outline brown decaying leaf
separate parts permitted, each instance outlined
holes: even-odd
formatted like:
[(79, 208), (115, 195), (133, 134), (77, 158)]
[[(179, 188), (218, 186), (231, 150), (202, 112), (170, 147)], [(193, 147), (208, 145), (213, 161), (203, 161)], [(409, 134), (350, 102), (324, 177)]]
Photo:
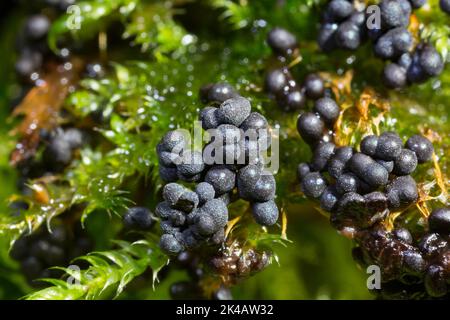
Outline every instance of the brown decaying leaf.
[(58, 126), (58, 119), (59, 112), (71, 88), (77, 83), (82, 66), (82, 62), (75, 58), (69, 62), (62, 64), (49, 66), (49, 71), (36, 86), (32, 88), (19, 105), (13, 110), (12, 117), (24, 116), (23, 120), (9, 133), (12, 135), (17, 135), (20, 139), (12, 153), (10, 159), (11, 164), (15, 165), (33, 156), (35, 153), (40, 141), (40, 129), (51, 130)]
[(50, 196), (44, 184), (40, 183), (35, 183), (30, 186), (30, 187), (33, 191), (33, 196), (35, 200), (39, 203), (44, 204), (48, 204), (50, 201)]

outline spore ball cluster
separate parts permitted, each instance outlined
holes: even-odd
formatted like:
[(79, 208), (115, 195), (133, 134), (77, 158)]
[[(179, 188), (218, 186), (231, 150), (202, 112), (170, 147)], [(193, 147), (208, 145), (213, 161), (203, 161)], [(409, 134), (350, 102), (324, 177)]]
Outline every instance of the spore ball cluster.
[(197, 184), (195, 192), (188, 189), (182, 185), (175, 183), (170, 183), (165, 186), (163, 192), (164, 201), (158, 204), (156, 211), (157, 215), (161, 218), (161, 229), (163, 233), (160, 240), (160, 245), (163, 250), (170, 254), (176, 254), (186, 250), (191, 250), (199, 247), (202, 243), (221, 244), (224, 240), (224, 229), (228, 221), (228, 210), (226, 204), (220, 199), (215, 199), (215, 192), (212, 186), (205, 182)]
[(286, 57), (290, 56), (295, 50), (297, 43), (295, 36), (286, 30), (279, 28), (274, 28), (268, 33), (267, 42), (271, 48), (273, 53), (277, 56), (282, 63), (282, 67), (273, 68), (266, 73), (264, 86), (266, 91), (270, 94), (272, 98), (276, 100), (279, 107), (285, 111), (293, 111), (303, 109), (308, 99), (310, 99), (314, 101), (323, 97), (326, 95), (325, 85), (323, 79), (317, 74), (309, 74), (304, 80), (302, 84), (295, 80), (286, 63)]
[(354, 259), (364, 267), (375, 265), (380, 266), (382, 287), (377, 293), (386, 298), (411, 298), (414, 294), (425, 293), (430, 297), (442, 297), (448, 295), (450, 280), (450, 248), (449, 244), (450, 228), (450, 208), (435, 209), (430, 215), (424, 232), (414, 233), (405, 228), (394, 226), (394, 230), (388, 230), (385, 222), (390, 213), (400, 213), (416, 203), (419, 199), (418, 186), (412, 175), (419, 164), (423, 164), (431, 160), (434, 150), (432, 143), (422, 135), (413, 135), (404, 143), (397, 133), (388, 131), (378, 135), (367, 135), (361, 141), (358, 150), (350, 146), (336, 146), (330, 139), (324, 139), (326, 123), (331, 124), (336, 118), (336, 111), (328, 112), (315, 106), (316, 114), (306, 112), (300, 115), (297, 125), (300, 135), (311, 147), (313, 154), (310, 163), (300, 163), (297, 171), (303, 193), (309, 198), (318, 200), (322, 210), (330, 213), (331, 224), (343, 234), (355, 239), (357, 246), (353, 252)]
[[(359, 47), (368, 39), (372, 41), (374, 54), (381, 59), (388, 61), (383, 70), (383, 83), (390, 88), (401, 88), (414, 83), (421, 83), (442, 73), (444, 66), (443, 58), (432, 44), (425, 41), (416, 44), (412, 33), (408, 29), (413, 11), (423, 6), (427, 1), (399, 0), (381, 0), (378, 5), (381, 21), (377, 26), (373, 11), (366, 14), (366, 8), (356, 1), (340, 0), (332, 0), (328, 4), (323, 14), (322, 23), (318, 36), (318, 43), (321, 49), (326, 52), (339, 48), (349, 50), (355, 50)], [(445, 12), (445, 1), (441, 1), (441, 6)]]
[[(314, 149), (312, 160), (310, 164), (303, 163), (299, 165), (298, 171), (303, 192), (309, 197), (319, 199), (323, 209), (331, 213), (331, 221), (336, 228), (340, 229), (350, 227), (358, 229), (370, 226), (384, 218), (388, 212), (392, 212), (404, 209), (418, 200), (418, 192), (416, 182), (411, 176), (419, 162), (423, 163), (430, 160), (433, 152), (433, 147), (429, 140), (419, 135), (414, 135), (404, 144), (400, 137), (394, 132), (384, 132), (380, 136), (370, 135), (363, 138), (360, 144), (359, 152), (348, 146), (337, 147), (331, 142), (319, 143)], [(330, 179), (325, 178), (324, 172), (329, 175)], [(299, 119), (300, 124), (302, 120), (303, 114)], [(303, 132), (301, 126), (298, 131)]]
[(209, 261), (210, 266), (223, 280), (227, 284), (236, 284), (241, 280), (247, 278), (252, 275), (263, 270), (270, 264), (272, 256), (270, 252), (253, 248), (243, 248), (242, 243), (234, 242), (229, 246), (221, 248)]
[[(227, 83), (205, 85), (200, 91), (202, 101), (210, 104), (200, 112), (200, 120), (203, 128), (209, 135), (210, 139), (201, 152), (191, 150), (184, 135), (178, 131), (170, 131), (161, 140), (157, 147), (161, 178), (168, 183), (164, 188), (163, 195), (165, 201), (158, 205), (157, 213), (162, 220), (161, 227), (164, 234), (161, 239), (161, 247), (168, 253), (175, 254), (187, 249), (193, 249), (203, 243), (220, 244), (224, 239), (224, 229), (228, 220), (227, 204), (240, 198), (251, 202), (253, 216), (256, 222), (265, 226), (274, 225), (278, 219), (279, 211), (274, 201), (276, 188), (275, 177), (264, 169), (264, 160), (261, 154), (271, 146), (271, 136), (267, 121), (260, 113), (251, 111), (250, 101), (240, 95)], [(173, 182), (181, 180), (186, 183), (195, 183), (194, 191)]]
[(66, 12), (67, 8), (76, 2), (73, 0), (50, 0), (46, 1), (33, 1), (33, 5), (38, 7), (40, 12), (29, 16), (27, 18), (19, 30), (15, 43), (18, 56), (15, 66), (16, 73), (20, 81), (25, 85), (32, 84), (39, 80), (47, 67), (48, 61), (55, 62), (67, 61), (70, 54), (69, 50), (65, 48), (56, 56), (50, 49), (47, 44), (47, 37), (49, 33), (53, 19), (60, 14)]
[(450, 295), (450, 207), (442, 207), (432, 211), (425, 224), (425, 232), (417, 234), (411, 233), (408, 229), (399, 227), (389, 231), (379, 225), (372, 228), (358, 231), (355, 238), (358, 244), (353, 251), (354, 258), (361, 266), (366, 267), (370, 265), (378, 265), (382, 273), (382, 286), (378, 293), (382, 298), (393, 299), (433, 298), (448, 299)]
[[(172, 299), (180, 299), (185, 300), (210, 298), (216, 300), (232, 300), (231, 290), (222, 284), (213, 290), (206, 290), (201, 286), (201, 281), (207, 278), (207, 270), (200, 255), (190, 249), (197, 247), (204, 242), (219, 244), (223, 241), (224, 232), (223, 228), (217, 228), (217, 232), (210, 237), (204, 233), (210, 233), (211, 221), (197, 221), (192, 209), (194, 203), (208, 212), (205, 216), (222, 219), (218, 226), (222, 225), (228, 219), (226, 206), (219, 200), (214, 201), (214, 190), (205, 183), (197, 184), (196, 193), (181, 185), (174, 183), (169, 183), (164, 187), (163, 194), (165, 200), (157, 206), (156, 211), (161, 220), (161, 227), (165, 233), (160, 240), (162, 249), (170, 254), (182, 247), (183, 251), (179, 252), (174, 260), (176, 268), (186, 270), (190, 279), (173, 283), (170, 287), (169, 292)], [(126, 231), (141, 232), (148, 232), (152, 230), (158, 220), (149, 209), (142, 207), (130, 207), (123, 216), (123, 224)], [(213, 205), (218, 205), (223, 209), (221, 217), (219, 211), (214, 208), (210, 210)], [(185, 210), (191, 210), (187, 216)], [(167, 276), (163, 273), (158, 278)], [(215, 216), (208, 213), (215, 212)]]
[(22, 271), (30, 285), (34, 286), (38, 286), (42, 285), (36, 279), (55, 277), (60, 277), (63, 272), (61, 270), (49, 269), (56, 266), (65, 267), (69, 264), (71, 260), (89, 252), (93, 247), (93, 243), (85, 231), (80, 226), (73, 228), (69, 225), (54, 222), (51, 227), (51, 232), (44, 227), (42, 227), (31, 235), (27, 236), (23, 236), (16, 241), (13, 246), (10, 253), (12, 258), (20, 262), (20, 266)]
[[(19, 56), (15, 66), (16, 73), (20, 80), (26, 83), (29, 83), (37, 80), (39, 72), (43, 66), (45, 55), (49, 54), (49, 50), (46, 44), (46, 37), (50, 29), (51, 23), (50, 19), (45, 15), (41, 14), (37, 14), (31, 16), (27, 19), (17, 40), (17, 49)], [(35, 77), (31, 76), (35, 73)]]
[(276, 54), (280, 59), (286, 58), (290, 56), (296, 55), (298, 50), (298, 42), (296, 38), (293, 34), (288, 31), (284, 29), (279, 27), (275, 27), (268, 33), (266, 41), (269, 46), (275, 55)]
[(126, 212), (123, 217), (123, 224), (126, 230), (135, 231), (147, 231), (151, 230), (157, 221), (156, 217), (152, 214), (150, 210), (144, 207), (131, 207)]
[(63, 169), (72, 161), (75, 150), (80, 148), (86, 144), (86, 135), (81, 130), (74, 128), (58, 128), (43, 137), (45, 147), (43, 154), (43, 161), (45, 164), (47, 170), (55, 172), (61, 171)]

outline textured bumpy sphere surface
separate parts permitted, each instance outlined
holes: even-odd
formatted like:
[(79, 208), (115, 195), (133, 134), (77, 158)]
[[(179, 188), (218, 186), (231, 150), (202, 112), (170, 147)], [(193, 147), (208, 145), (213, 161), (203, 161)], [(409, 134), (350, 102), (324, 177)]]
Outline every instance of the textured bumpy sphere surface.
[(346, 167), (347, 163), (351, 158), (352, 157), (354, 152), (353, 148), (346, 146), (348, 147), (340, 147), (336, 149), (334, 154), (330, 159), (328, 163), (328, 171), (330, 175), (336, 179), (341, 175)]
[(353, 11), (353, 12), (349, 18), (347, 19), (359, 27), (364, 27), (365, 22), (366, 24), (366, 20), (365, 13), (362, 11)]
[(317, 41), (321, 50), (325, 52), (328, 52), (332, 50), (337, 46), (335, 38), (336, 31), (338, 28), (338, 24), (334, 23), (326, 23), (322, 25), (318, 36)]
[(306, 78), (304, 82), (304, 84), (305, 92), (308, 98), (315, 100), (321, 98), (325, 93), (325, 85), (323, 80), (319, 75), (315, 74), (309, 74)]
[(238, 95), (234, 88), (234, 87), (227, 83), (216, 83), (209, 88), (207, 96), (209, 102), (213, 102), (222, 103), (227, 100), (231, 98), (237, 97)]
[(413, 57), (413, 59), (407, 71), (407, 78), (409, 82), (414, 83), (422, 83), (426, 81), (427, 77), (425, 72), (420, 64), (419, 58), (419, 54), (416, 52)]
[(336, 146), (332, 143), (328, 142), (323, 142), (316, 147), (314, 151), (312, 163), (312, 169), (315, 171), (322, 171), (326, 169), (328, 161), (332, 156), (334, 154)]
[(331, 211), (335, 209), (336, 205), (339, 200), (339, 196), (335, 186), (330, 186), (325, 189), (320, 198), (320, 204), (321, 208), (327, 211)]
[(252, 204), (252, 208), (253, 216), (256, 222), (261, 225), (268, 226), (274, 225), (277, 222), (279, 214), (278, 208), (275, 202), (272, 200), (265, 202), (257, 202)]
[(181, 163), (177, 166), (178, 172), (184, 176), (191, 177), (202, 172), (205, 167), (203, 160), (203, 156), (201, 152), (197, 151), (193, 151), (187, 150), (181, 156)]
[(167, 201), (163, 201), (156, 206), (155, 211), (158, 217), (165, 220), (168, 219), (175, 214), (174, 211), (174, 209), (172, 209)]
[(232, 190), (235, 186), (235, 173), (228, 169), (224, 167), (216, 167), (210, 169), (207, 173), (205, 177), (205, 182), (207, 182), (213, 186), (216, 193), (216, 195), (221, 195)]
[(397, 175), (406, 175), (410, 174), (416, 169), (418, 162), (416, 155), (414, 152), (408, 149), (402, 149), (402, 150), (399, 156), (395, 159), (393, 173)]
[(434, 149), (432, 143), (426, 138), (420, 135), (412, 135), (407, 141), (405, 146), (416, 154), (418, 162), (419, 163), (423, 163), (428, 161), (431, 159)]
[(259, 113), (257, 112), (252, 112), (241, 125), (240, 128), (241, 129), (245, 131), (252, 129), (255, 130), (267, 129), (268, 127), (268, 123), (266, 118)]
[(436, 232), (444, 234), (450, 234), (450, 208), (446, 207), (445, 207), (433, 210), (428, 219), (429, 225), (429, 227), (432, 232)]
[(161, 140), (157, 148), (158, 153), (160, 151), (175, 152), (179, 155), (185, 146), (185, 138), (181, 132), (179, 131), (173, 130), (175, 131), (169, 131)]
[[(391, 60), (383, 67), (382, 77), (384, 86), (393, 89), (398, 89), (417, 83), (422, 83), (442, 73), (445, 62), (434, 46), (425, 39), (416, 44), (410, 24), (412, 11), (421, 7), (425, 4), (427, 0), (381, 0), (375, 3), (377, 11), (371, 12), (365, 10), (372, 9), (367, 3), (361, 7), (353, 1), (343, 0), (333, 0), (328, 3), (326, 10), (322, 15), (321, 27), (317, 37), (317, 42), (322, 51), (328, 52), (338, 48), (350, 50), (355, 50), (367, 40), (372, 40), (372, 45), (375, 55), (384, 60)], [(440, 5), (444, 11), (448, 10), (449, 0), (440, 0)]]
[(205, 203), (205, 204), (201, 209), (203, 212), (209, 215), (213, 218), (214, 222), (219, 228), (223, 228), (226, 224), (228, 220), (228, 210), (226, 204), (220, 199), (212, 199)]
[(297, 41), (294, 35), (288, 31), (284, 29), (280, 28), (274, 28), (268, 33), (267, 40), (268, 44), (274, 52), (282, 55), (286, 55), (291, 54), (297, 45)]
[(147, 208), (141, 207), (133, 207), (128, 210), (124, 216), (123, 220), (126, 228), (138, 230), (149, 230), (152, 228), (156, 221), (152, 216), (151, 212)]
[(406, 69), (408, 69), (412, 63), (412, 59), (413, 59), (410, 53), (405, 53), (400, 56), (401, 57), (397, 60), (397, 64), (402, 67)]
[(261, 175), (261, 169), (260, 167), (256, 165), (250, 164), (239, 170), (237, 177), (237, 182), (239, 190), (240, 189), (245, 189), (250, 190), (257, 182)]
[(333, 157), (329, 160), (328, 167), (328, 171), (330, 175), (331, 176), (336, 179), (344, 172), (346, 165), (346, 163), (341, 161), (340, 160)]
[(413, 38), (410, 32), (405, 28), (397, 28), (388, 32), (392, 38), (395, 52), (395, 56), (400, 56), (401, 54), (409, 52), (411, 50), (413, 43)]
[(386, 185), (388, 181), (389, 175), (386, 169), (371, 158), (365, 154), (359, 153), (355, 153), (350, 160), (348, 164), (349, 169), (355, 173), (359, 178), (363, 180), (368, 184), (375, 187)]
[(336, 102), (333, 99), (329, 98), (322, 98), (318, 100), (317, 100), (314, 107), (314, 111), (317, 112), (324, 121), (330, 124), (333, 124), (337, 119), (339, 117), (340, 109)]
[(324, 124), (322, 120), (314, 114), (309, 112), (305, 112), (298, 118), (297, 125), (297, 129), (303, 139), (309, 143), (318, 142), (322, 137), (324, 128)]
[(409, 18), (411, 11), (409, 7), (409, 12), (404, 10), (400, 2), (401, 1), (391, 0), (389, 1), (381, 1), (380, 5), (381, 17), (382, 21), (386, 24), (386, 26), (391, 28), (396, 27), (404, 27), (408, 26), (409, 22)]
[(306, 163), (300, 163), (297, 168), (297, 175), (299, 180), (302, 180), (311, 170), (310, 171), (310, 166)]
[(325, 179), (320, 173), (316, 172), (312, 172), (308, 174), (307, 174), (301, 182), (301, 188), (304, 194), (308, 197), (317, 198), (321, 196), (327, 186), (326, 180)]
[(276, 190), (276, 182), (274, 176), (269, 174), (263, 174), (258, 180), (256, 184), (249, 190), (252, 200), (261, 202), (265, 202), (274, 199)]
[(184, 249), (183, 248), (179, 241), (173, 235), (169, 234), (163, 234), (160, 239), (160, 246), (163, 251), (169, 254), (176, 254), (182, 251)]
[(287, 71), (283, 69), (276, 69), (271, 71), (266, 75), (265, 82), (265, 87), (267, 91), (273, 93), (277, 94), (281, 92), (288, 84), (288, 80), (289, 82)]
[(363, 138), (360, 144), (360, 148), (361, 152), (367, 155), (372, 157), (375, 155), (377, 147), (378, 141), (378, 137), (375, 135), (370, 135)]
[(336, 40), (338, 45), (342, 48), (351, 50), (355, 50), (360, 46), (361, 42), (361, 31), (357, 25), (350, 21), (346, 21), (339, 26), (336, 32)]
[(402, 148), (403, 142), (397, 134), (390, 132), (384, 132), (378, 137), (378, 141), (375, 156), (380, 159), (385, 160), (394, 160), (400, 155)]
[(385, 65), (385, 67), (383, 73), (383, 78), (384, 84), (388, 87), (393, 89), (398, 88), (402, 88), (406, 86), (407, 82), (407, 75), (406, 70), (402, 67), (396, 64), (392, 63)]
[(417, 201), (418, 197), (418, 192), (416, 183), (414, 179), (410, 176), (402, 176), (396, 178), (391, 182), (387, 185), (386, 190), (390, 208), (396, 209), (404, 207), (409, 205)]
[(286, 94), (283, 98), (284, 99), (280, 99), (280, 102), (284, 109), (287, 111), (299, 110), (303, 108), (306, 102), (306, 98), (304, 92), (298, 89), (290, 92)]
[(208, 130), (208, 129), (212, 129), (217, 127), (221, 124), (220, 123), (217, 117), (217, 108), (213, 107), (206, 107), (201, 111), (200, 116), (200, 120), (202, 124), (203, 129)]
[(175, 205), (179, 200), (181, 196), (185, 193), (187, 189), (181, 185), (177, 183), (169, 183), (164, 186), (163, 191), (163, 198), (171, 205)]
[(212, 185), (206, 182), (202, 182), (198, 184), (197, 184), (195, 188), (195, 192), (197, 193), (199, 200), (199, 204), (203, 204), (208, 201), (214, 199), (215, 195), (215, 191)]
[(385, 35), (384, 35), (379, 38), (375, 44), (374, 48), (374, 52), (376, 56), (382, 59), (389, 59), (393, 58), (394, 54), (395, 54), (393, 45), (392, 41), (393, 40)]
[(405, 228), (396, 228), (398, 229), (394, 229), (392, 233), (393, 233), (394, 237), (403, 242), (408, 244), (412, 244), (413, 242), (413, 238), (410, 232)]
[(359, 187), (359, 180), (355, 175), (351, 173), (346, 173), (348, 174), (342, 174), (336, 181), (335, 187), (337, 192), (342, 195), (349, 192), (357, 192)]
[(353, 6), (349, 1), (343, 0), (332, 0), (329, 4), (327, 8), (327, 12), (328, 14), (333, 20), (338, 22), (343, 20), (351, 15), (353, 11)]
[(249, 101), (245, 98), (241, 97), (232, 98), (227, 100), (223, 103), (221, 105), (217, 112), (217, 115), (220, 122), (224, 124), (231, 124), (239, 127), (243, 122), (250, 114), (251, 110), (251, 106)]
[(444, 67), (444, 63), (441, 56), (437, 50), (431, 45), (427, 45), (420, 51), (420, 64), (422, 68), (427, 75), (432, 77), (437, 76), (442, 73)]
[(390, 174), (393, 171), (394, 167), (394, 161), (388, 161), (377, 159), (376, 162), (383, 166)]
[(218, 231), (219, 227), (211, 216), (207, 214), (199, 215), (199, 219), (196, 225), (196, 230), (200, 235), (205, 236), (209, 236), (213, 235), (216, 231)]

